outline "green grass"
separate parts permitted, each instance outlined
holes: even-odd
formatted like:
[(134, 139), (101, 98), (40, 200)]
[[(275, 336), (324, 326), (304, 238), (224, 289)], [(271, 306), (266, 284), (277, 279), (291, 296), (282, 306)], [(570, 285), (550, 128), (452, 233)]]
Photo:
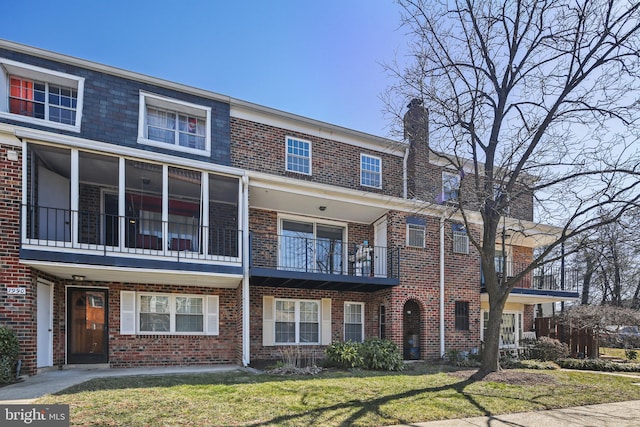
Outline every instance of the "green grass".
[[(600, 347), (600, 354), (602, 355), (616, 357), (624, 360), (628, 359), (624, 349), (622, 348), (616, 348)], [(637, 350), (640, 354), (640, 350), (635, 349)]]
[(71, 425), (90, 426), (225, 426), (230, 425), (268, 426), (272, 425), (297, 426), (321, 425), (326, 426), (374, 426), (555, 408), (597, 403), (638, 399), (640, 388), (632, 384), (639, 379), (578, 372), (554, 371), (526, 371), (540, 375), (552, 375), (558, 384), (512, 385), (494, 382), (463, 380), (417, 363), (410, 371), (400, 373), (332, 372), (312, 377), (258, 375), (242, 371), (212, 374), (129, 377), (97, 379), (40, 399), (36, 403), (65, 403), (70, 405)]

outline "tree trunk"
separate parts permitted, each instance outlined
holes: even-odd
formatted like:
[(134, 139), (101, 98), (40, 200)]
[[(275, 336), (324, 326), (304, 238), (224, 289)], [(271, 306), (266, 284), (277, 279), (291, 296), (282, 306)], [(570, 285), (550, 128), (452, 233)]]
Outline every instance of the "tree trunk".
[(585, 274), (583, 278), (583, 282), (581, 300), (581, 305), (588, 305), (589, 301), (590, 289), (591, 279), (593, 275), (595, 268), (595, 264), (591, 255), (592, 254), (587, 254), (585, 259), (586, 263), (586, 269)]
[(490, 296), (490, 305), (489, 318), (484, 337), (484, 345), (482, 357), (482, 361), (480, 370), (486, 373), (500, 370), (499, 350), (502, 315), (506, 298), (500, 298), (498, 302), (493, 303)]

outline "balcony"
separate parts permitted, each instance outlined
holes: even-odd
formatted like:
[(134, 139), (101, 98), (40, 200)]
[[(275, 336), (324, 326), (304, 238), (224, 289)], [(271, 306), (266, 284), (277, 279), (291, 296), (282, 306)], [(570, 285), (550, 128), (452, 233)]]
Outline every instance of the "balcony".
[(133, 216), (121, 216), (101, 213), (27, 205), (22, 206), (22, 242), (20, 255), (22, 260), (80, 264), (103, 266), (178, 270), (219, 273), (241, 274), (242, 269), (241, 248), (241, 230), (199, 225), (197, 218), (181, 221), (162, 221), (145, 218), (141, 215)]
[[(578, 288), (580, 279), (580, 275), (578, 269), (564, 269), (558, 264), (551, 263), (537, 268), (523, 276), (512, 291), (509, 298), (514, 302), (537, 303), (563, 301), (578, 298)], [(509, 261), (503, 264), (496, 259), (496, 265), (499, 277), (506, 273), (507, 278), (516, 277), (528, 267), (529, 263), (520, 263)], [(481, 278), (481, 289), (484, 295), (486, 293), (484, 277), (482, 273)]]
[(399, 284), (399, 248), (390, 248), (348, 244), (341, 240), (258, 233), (250, 233), (250, 284), (257, 286), (288, 287), (298, 288), (371, 292)]

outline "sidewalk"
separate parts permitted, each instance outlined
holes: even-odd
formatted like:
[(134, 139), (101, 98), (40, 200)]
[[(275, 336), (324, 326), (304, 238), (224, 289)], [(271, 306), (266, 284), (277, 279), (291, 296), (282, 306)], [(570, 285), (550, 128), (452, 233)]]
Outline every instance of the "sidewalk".
[(51, 394), (94, 378), (143, 375), (162, 375), (221, 372), (245, 369), (235, 365), (228, 365), (181, 367), (122, 368), (94, 367), (89, 365), (85, 367), (75, 367), (62, 370), (53, 370), (42, 372), (37, 375), (29, 377), (23, 381), (0, 388), (0, 404), (27, 404), (46, 394)]
[(437, 421), (402, 425), (402, 427), (465, 427), (484, 426), (497, 427), (505, 426), (514, 427), (622, 427), (640, 426), (640, 400), (584, 406), (552, 410), (501, 415)]
[[(584, 406), (552, 410), (459, 419), (407, 424), (391, 427), (465, 427), (484, 426), (497, 427), (501, 426), (520, 427), (613, 427), (640, 426), (640, 399), (631, 401)], [(94, 378), (141, 375), (162, 375), (220, 372), (248, 369), (233, 365), (224, 365), (220, 366), (192, 367), (165, 367), (113, 369), (102, 367), (77, 367), (47, 371), (28, 378), (21, 382), (0, 388), (0, 405), (11, 404), (29, 404), (39, 397), (57, 392), (74, 385)]]

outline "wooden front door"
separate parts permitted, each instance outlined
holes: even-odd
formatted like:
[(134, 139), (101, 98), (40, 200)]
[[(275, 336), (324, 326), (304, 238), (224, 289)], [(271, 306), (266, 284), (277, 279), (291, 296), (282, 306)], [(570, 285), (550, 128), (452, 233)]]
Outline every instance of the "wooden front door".
[(68, 321), (67, 342), (68, 355), (67, 360), (68, 364), (77, 363), (108, 363), (108, 315), (107, 308), (108, 290), (98, 289), (69, 288), (67, 299), (67, 317)]

